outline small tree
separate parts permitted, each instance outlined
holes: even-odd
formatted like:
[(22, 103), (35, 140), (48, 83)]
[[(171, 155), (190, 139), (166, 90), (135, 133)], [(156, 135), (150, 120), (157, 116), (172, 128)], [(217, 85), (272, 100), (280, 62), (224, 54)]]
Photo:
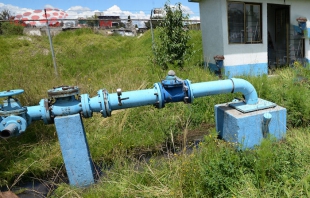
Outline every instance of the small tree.
[(157, 28), (159, 36), (157, 40), (156, 44), (153, 48), (155, 56), (155, 62), (159, 65), (164, 69), (168, 69), (168, 64), (175, 64), (179, 66), (179, 67), (183, 67), (186, 56), (190, 49), (188, 42), (190, 38), (189, 33), (184, 27), (183, 20), (188, 19), (188, 15), (184, 15), (182, 10), (181, 3), (177, 3), (172, 7), (169, 5), (170, 1), (169, 1), (164, 5), (165, 14), (164, 18), (159, 27)]
[(12, 16), (11, 12), (7, 9), (5, 9), (1, 11), (0, 14), (0, 20), (10, 20), (10, 19)]
[(88, 27), (95, 27), (99, 25), (99, 23), (97, 19), (98, 19), (98, 17), (94, 15), (94, 16), (89, 17), (87, 18), (87, 22), (86, 23)]

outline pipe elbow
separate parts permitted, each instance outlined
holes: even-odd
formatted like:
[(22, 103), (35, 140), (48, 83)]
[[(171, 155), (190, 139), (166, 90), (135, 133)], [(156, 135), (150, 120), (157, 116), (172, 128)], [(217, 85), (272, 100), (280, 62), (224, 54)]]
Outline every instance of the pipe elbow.
[(232, 81), (234, 87), (232, 93), (240, 92), (244, 95), (246, 104), (253, 104), (253, 105), (258, 103), (258, 98), (257, 93), (253, 85), (249, 82), (243, 79), (233, 78), (229, 79)]

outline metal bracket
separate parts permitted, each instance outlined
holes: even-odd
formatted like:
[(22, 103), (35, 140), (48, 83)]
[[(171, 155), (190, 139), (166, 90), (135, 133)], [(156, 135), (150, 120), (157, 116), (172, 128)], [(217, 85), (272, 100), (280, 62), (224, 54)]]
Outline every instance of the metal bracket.
[(122, 92), (121, 88), (119, 88), (117, 89), (118, 101), (118, 105), (121, 106), (122, 106), (122, 100), (126, 100), (130, 98), (129, 97), (123, 98), (121, 98)]

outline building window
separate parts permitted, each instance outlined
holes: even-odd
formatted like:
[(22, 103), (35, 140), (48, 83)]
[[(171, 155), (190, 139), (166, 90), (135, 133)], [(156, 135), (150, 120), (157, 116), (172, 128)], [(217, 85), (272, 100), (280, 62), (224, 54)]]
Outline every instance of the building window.
[(262, 9), (262, 4), (255, 3), (237, 2), (228, 2), (228, 29), (229, 43), (232, 44), (244, 43), (248, 44), (255, 43), (262, 43), (262, 25), (261, 20), (262, 12), (261, 7)]
[(119, 23), (117, 22), (112, 22), (112, 27), (118, 27), (119, 25)]

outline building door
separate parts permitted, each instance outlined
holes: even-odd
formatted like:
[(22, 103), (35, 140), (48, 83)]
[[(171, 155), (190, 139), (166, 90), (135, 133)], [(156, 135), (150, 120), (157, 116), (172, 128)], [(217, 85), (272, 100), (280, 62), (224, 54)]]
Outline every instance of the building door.
[(269, 68), (276, 66), (276, 67), (285, 65), (289, 64), (291, 59), (290, 38), (290, 5), (268, 4), (267, 9), (267, 14), (268, 20), (267, 18), (268, 40), (268, 62)]

